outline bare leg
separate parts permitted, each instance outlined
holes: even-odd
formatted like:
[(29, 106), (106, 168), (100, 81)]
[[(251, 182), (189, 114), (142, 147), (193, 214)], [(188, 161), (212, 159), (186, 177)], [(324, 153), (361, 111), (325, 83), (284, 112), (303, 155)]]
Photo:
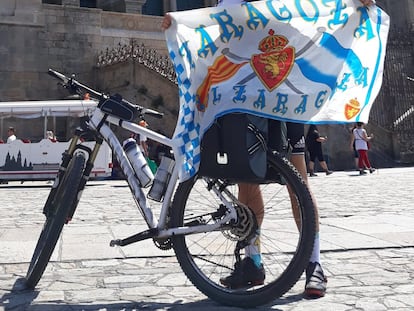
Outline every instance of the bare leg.
[(259, 184), (239, 183), (239, 196), (238, 198), (240, 202), (248, 206), (255, 214), (259, 229), (262, 223), (264, 215), (264, 205), (262, 196)]
[[(314, 173), (314, 163), (313, 161), (309, 161), (309, 171), (310, 173)], [(306, 175), (306, 162), (305, 164), (305, 177)], [(296, 166), (293, 162), (291, 158), (292, 165), (293, 163), (295, 166), (296, 168)], [(294, 156), (296, 156), (295, 154)], [(302, 173), (301, 174), (302, 176)]]
[[(304, 156), (300, 154), (294, 154), (296, 155), (292, 155), (290, 161), (295, 167), (299, 172), (303, 179), (306, 183), (309, 189), (309, 185), (307, 177), (306, 166), (306, 164)], [(299, 227), (300, 223), (300, 219), (298, 213), (299, 213), (298, 208), (298, 204), (295, 198), (292, 198), (293, 194), (289, 188), (289, 193), (291, 197), (292, 207), (292, 211), (294, 215), (296, 222)], [(319, 232), (319, 216), (317, 207), (315, 199), (313, 195), (312, 191), (310, 191), (312, 199), (314, 203), (315, 208), (316, 228), (316, 232)]]
[[(318, 210), (314, 196), (311, 190), (310, 190), (306, 172), (306, 163), (303, 155), (297, 154), (292, 156), (290, 160), (299, 172), (308, 186), (315, 209), (316, 233), (312, 252), (306, 272), (305, 296), (315, 298), (321, 297), (325, 295), (327, 280), (320, 265), (320, 249), (319, 226), (319, 215)], [(298, 206), (297, 202), (290, 190), (288, 188), (291, 198), (292, 206), (292, 210), (298, 228), (300, 228), (300, 222)]]
[(326, 162), (324, 161), (320, 161), (320, 164), (322, 168), (325, 172), (328, 172), (329, 170)]
[(240, 202), (246, 204), (255, 214), (258, 226), (258, 229), (254, 237), (252, 237), (248, 244), (245, 248), (245, 256), (251, 259), (258, 269), (263, 269), (262, 265), (262, 261), (260, 247), (260, 228), (262, 224), (264, 215), (264, 204), (259, 184), (255, 184), (239, 183), (239, 196), (238, 198)]

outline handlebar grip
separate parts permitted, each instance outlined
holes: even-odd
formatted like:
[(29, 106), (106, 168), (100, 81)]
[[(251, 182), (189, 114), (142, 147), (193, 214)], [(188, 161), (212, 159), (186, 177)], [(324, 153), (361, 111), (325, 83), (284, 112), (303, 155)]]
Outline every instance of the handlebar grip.
[(159, 119), (163, 118), (164, 114), (165, 113), (161, 113), (157, 111), (150, 109), (144, 108), (143, 110), (143, 114), (149, 115), (155, 118)]
[[(84, 92), (88, 92), (92, 97), (98, 99), (99, 101), (111, 98), (107, 95), (94, 90), (87, 86), (82, 84), (77, 81), (72, 77), (70, 78), (61, 73), (58, 72), (52, 69), (48, 69), (48, 74), (62, 81), (63, 85), (75, 94), (79, 94), (80, 91)], [(122, 103), (122, 102), (132, 107), (140, 114), (145, 114), (150, 115), (153, 117), (161, 119), (164, 115), (164, 114), (154, 110), (145, 108), (138, 105), (135, 105), (122, 98), (119, 94), (114, 94), (116, 95), (111, 96), (114, 100), (114, 102)]]
[(65, 87), (69, 89), (71, 93), (76, 94), (81, 94), (78, 92), (89, 93), (90, 93), (90, 96), (95, 98), (99, 100), (107, 98), (108, 97), (104, 94), (94, 90), (87, 86), (80, 83), (74, 79), (74, 76), (70, 77), (70, 78), (61, 73), (58, 72), (52, 69), (48, 69), (48, 74), (62, 81), (64, 87)]
[(62, 82), (67, 83), (69, 80), (69, 78), (62, 74), (54, 70), (50, 69), (48, 70), (48, 74), (56, 78), (61, 80)]

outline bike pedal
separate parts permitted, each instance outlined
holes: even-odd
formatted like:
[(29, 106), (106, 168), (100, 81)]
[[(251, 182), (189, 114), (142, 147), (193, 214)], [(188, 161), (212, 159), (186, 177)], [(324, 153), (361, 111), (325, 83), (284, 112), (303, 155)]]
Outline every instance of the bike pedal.
[(121, 245), (121, 241), (123, 241), (121, 239), (117, 239), (115, 240), (111, 240), (110, 243), (110, 247), (119, 246)]

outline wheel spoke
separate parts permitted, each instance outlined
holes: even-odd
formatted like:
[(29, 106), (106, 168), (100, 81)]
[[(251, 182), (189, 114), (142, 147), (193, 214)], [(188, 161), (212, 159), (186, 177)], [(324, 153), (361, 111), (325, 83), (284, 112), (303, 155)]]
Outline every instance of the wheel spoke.
[[(262, 261), (265, 271), (266, 277), (263, 285), (236, 290), (230, 290), (220, 284), (220, 279), (229, 275), (232, 271), (236, 260), (235, 251), (238, 238), (243, 237), (243, 230), (252, 230), (241, 226), (215, 232), (211, 232), (174, 237), (173, 245), (179, 262), (183, 270), (194, 285), (209, 297), (225, 304), (244, 307), (261, 305), (281, 296), (294, 285), (301, 275), (309, 257), (312, 248), (315, 231), (314, 209), (310, 194), (305, 184), (289, 162), (276, 156), (268, 163), (279, 173), (289, 186), (290, 194), (287, 186), (276, 183), (262, 184), (261, 190), (264, 201), (265, 214), (260, 229), (260, 244)], [(222, 203), (212, 191), (208, 191), (203, 180), (187, 181), (179, 185), (173, 204), (172, 226), (180, 226), (188, 215), (195, 216), (215, 212)], [(231, 193), (234, 198), (238, 197), (238, 185), (227, 185), (226, 189)], [(299, 223), (303, 223), (299, 231), (292, 209), (292, 205), (298, 206)], [(239, 213), (238, 217), (248, 217), (246, 213)], [(239, 208), (240, 204), (236, 201), (232, 203)], [(245, 218), (243, 225), (247, 224)], [(240, 253), (243, 257), (244, 250)], [(305, 224), (304, 219), (309, 220)]]

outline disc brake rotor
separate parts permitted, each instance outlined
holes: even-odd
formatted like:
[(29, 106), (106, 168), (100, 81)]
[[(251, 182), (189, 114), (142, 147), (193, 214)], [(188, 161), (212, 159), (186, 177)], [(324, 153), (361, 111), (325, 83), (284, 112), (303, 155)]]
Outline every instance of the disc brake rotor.
[(252, 210), (248, 207), (244, 205), (239, 204), (236, 208), (237, 216), (237, 222), (234, 224), (232, 224), (230, 229), (222, 230), (223, 235), (230, 239), (234, 241), (238, 241), (249, 240), (254, 236), (258, 227), (257, 224), (256, 218)]

